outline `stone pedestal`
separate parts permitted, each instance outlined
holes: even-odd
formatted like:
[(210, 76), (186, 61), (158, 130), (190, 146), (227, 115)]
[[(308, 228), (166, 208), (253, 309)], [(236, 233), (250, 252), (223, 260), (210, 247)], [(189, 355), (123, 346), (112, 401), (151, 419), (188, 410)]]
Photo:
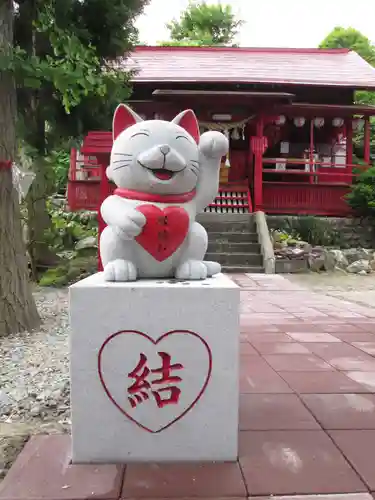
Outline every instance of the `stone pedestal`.
[(239, 357), (239, 289), (230, 279), (223, 275), (197, 282), (153, 281), (140, 281), (132, 283), (107, 283), (100, 272), (70, 287), (71, 341), (71, 375), (73, 463), (121, 463), (159, 461), (235, 461), (238, 453)]

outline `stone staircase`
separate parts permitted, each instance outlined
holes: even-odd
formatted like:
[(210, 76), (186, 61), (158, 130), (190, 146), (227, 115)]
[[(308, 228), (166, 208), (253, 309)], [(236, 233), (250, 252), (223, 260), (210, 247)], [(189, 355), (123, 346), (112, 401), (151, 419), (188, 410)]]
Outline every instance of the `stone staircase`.
[(229, 273), (264, 273), (263, 260), (254, 218), (253, 214), (223, 214), (205, 213), (196, 218), (207, 230), (209, 242), (205, 259), (219, 262), (223, 267), (223, 271)]

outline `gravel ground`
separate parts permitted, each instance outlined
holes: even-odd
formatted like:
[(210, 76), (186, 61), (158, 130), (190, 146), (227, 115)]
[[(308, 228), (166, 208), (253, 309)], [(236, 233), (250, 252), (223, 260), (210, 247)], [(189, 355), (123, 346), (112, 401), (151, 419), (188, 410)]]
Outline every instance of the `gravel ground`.
[(35, 296), (42, 321), (41, 331), (14, 335), (0, 339), (0, 480), (4, 475), (30, 434), (39, 433), (68, 432), (70, 427), (69, 374), (68, 343), (69, 330), (68, 307), (68, 290), (36, 289)]
[(39, 289), (35, 293), (37, 304), (43, 322), (40, 332), (20, 334), (1, 339), (0, 348), (1, 367), (0, 372), (0, 422), (11, 423), (38, 419), (41, 423), (56, 419), (65, 427), (69, 426), (69, 389), (68, 344), (69, 325), (68, 312), (68, 290)]

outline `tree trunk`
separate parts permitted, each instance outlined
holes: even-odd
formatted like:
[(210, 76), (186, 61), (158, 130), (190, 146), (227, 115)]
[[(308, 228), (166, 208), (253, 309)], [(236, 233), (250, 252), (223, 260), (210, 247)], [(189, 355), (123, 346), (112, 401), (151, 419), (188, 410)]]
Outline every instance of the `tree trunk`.
[[(31, 331), (39, 326), (40, 320), (33, 297), (28, 277), (28, 269), (26, 253), (22, 235), (20, 211), (17, 191), (13, 188), (12, 173), (9, 163), (14, 159), (16, 147), (15, 131), (16, 107), (16, 93), (14, 81), (10, 74), (0, 71), (0, 337), (5, 335), (22, 331)], [(13, 39), (13, 0), (0, 0), (0, 53), (9, 54)]]
[(38, 268), (52, 267), (58, 264), (59, 259), (55, 253), (51, 251), (46, 241), (45, 235), (45, 231), (51, 227), (51, 221), (47, 210), (46, 199), (46, 195), (48, 191), (48, 182), (45, 177), (45, 166), (42, 159), (33, 163), (33, 170), (36, 176), (32, 184), (26, 199), (27, 203), (28, 248), (34, 271), (34, 278), (36, 278)]

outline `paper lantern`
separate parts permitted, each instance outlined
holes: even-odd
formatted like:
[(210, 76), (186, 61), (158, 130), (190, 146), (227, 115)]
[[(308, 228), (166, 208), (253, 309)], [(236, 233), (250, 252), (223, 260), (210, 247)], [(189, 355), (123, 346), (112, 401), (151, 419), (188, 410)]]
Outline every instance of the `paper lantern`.
[(283, 115), (281, 115), (276, 118), (275, 123), (277, 125), (281, 125), (281, 126), (285, 124), (286, 120), (286, 117)]
[(352, 122), (352, 127), (354, 131), (358, 131), (362, 129), (364, 125), (364, 120), (362, 119), (354, 119)]
[(333, 126), (339, 128), (343, 126), (344, 124), (344, 119), (342, 118), (337, 118), (339, 117), (335, 118), (334, 118), (332, 122)]
[(323, 117), (318, 117), (314, 119), (314, 126), (317, 128), (322, 128), (324, 126), (325, 120)]
[(306, 121), (307, 120), (303, 117), (298, 117), (294, 118), (294, 123), (296, 127), (300, 127), (299, 128), (304, 126)]

